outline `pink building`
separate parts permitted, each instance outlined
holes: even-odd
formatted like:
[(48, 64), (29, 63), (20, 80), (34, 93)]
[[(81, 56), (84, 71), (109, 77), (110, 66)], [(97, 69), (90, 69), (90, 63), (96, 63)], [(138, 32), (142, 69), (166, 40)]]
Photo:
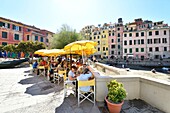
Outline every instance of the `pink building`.
[(122, 18), (119, 18), (118, 21), (118, 23), (112, 24), (111, 23), (109, 27), (109, 31), (108, 34), (109, 32), (108, 39), (109, 53), (109, 57), (114, 58), (112, 57), (117, 58), (122, 58), (123, 52), (122, 53), (123, 47), (123, 43), (122, 45), (123, 37), (123, 23)]
[(168, 25), (167, 24), (163, 24), (163, 22), (158, 22), (152, 23), (152, 21), (144, 21), (144, 23), (142, 19), (135, 19), (135, 22), (133, 22), (133, 29), (132, 26), (125, 27), (131, 30), (124, 30), (123, 37), (123, 57), (126, 58), (130, 57), (143, 59), (146, 58), (155, 59), (166, 58), (170, 57), (170, 41), (169, 43), (170, 37), (170, 30)]

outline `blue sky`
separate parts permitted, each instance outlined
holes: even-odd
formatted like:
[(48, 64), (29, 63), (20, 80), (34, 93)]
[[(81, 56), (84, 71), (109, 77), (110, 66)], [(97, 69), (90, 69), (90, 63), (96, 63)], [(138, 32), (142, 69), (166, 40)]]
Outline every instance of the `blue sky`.
[(148, 20), (159, 21), (164, 20), (164, 22), (170, 24), (170, 0), (0, 0), (0, 16), (24, 23), (29, 25), (33, 25), (39, 28), (50, 30), (50, 31), (55, 32), (60, 28), (62, 24), (67, 24), (71, 27), (75, 29), (76, 29), (78, 33), (84, 26), (89, 25), (95, 25), (112, 22), (113, 23), (117, 22), (118, 17), (119, 18), (123, 18), (124, 23), (131, 22), (136, 18), (143, 18), (143, 20)]

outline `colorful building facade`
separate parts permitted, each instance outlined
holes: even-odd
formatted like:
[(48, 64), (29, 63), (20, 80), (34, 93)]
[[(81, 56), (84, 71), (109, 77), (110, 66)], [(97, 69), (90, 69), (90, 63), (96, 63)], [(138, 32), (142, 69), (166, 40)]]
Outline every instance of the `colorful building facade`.
[(126, 59), (131, 57), (135, 59), (155, 59), (170, 58), (170, 28), (168, 24), (164, 24), (163, 21), (155, 22), (150, 21), (146, 20), (144, 21), (140, 18), (134, 20), (134, 22), (131, 22), (124, 25), (123, 24), (122, 18), (119, 18), (117, 23), (112, 24), (112, 23), (107, 24), (106, 22), (102, 27), (100, 24), (96, 28), (94, 25), (88, 26), (82, 29), (81, 34), (87, 39), (93, 40), (97, 42), (98, 42), (98, 46), (96, 47), (97, 51), (95, 54), (96, 56), (100, 56), (101, 58), (105, 57), (112, 58), (122, 58)]
[(0, 18), (0, 45), (14, 44), (16, 45), (21, 41), (35, 41), (44, 42), (48, 48), (49, 43), (49, 39), (52, 38), (53, 33), (49, 31), (40, 29), (34, 26), (27, 25), (20, 22), (18, 22), (8, 19), (1, 17)]

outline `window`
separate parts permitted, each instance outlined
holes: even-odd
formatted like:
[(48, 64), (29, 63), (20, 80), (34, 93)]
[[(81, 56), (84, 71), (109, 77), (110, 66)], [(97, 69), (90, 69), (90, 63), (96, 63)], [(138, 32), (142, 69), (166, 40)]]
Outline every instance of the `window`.
[(28, 29), (27, 28), (27, 32), (30, 32), (32, 30)]
[(139, 50), (140, 49), (136, 48), (136, 52), (139, 52)]
[(124, 34), (124, 37), (127, 37), (127, 34)]
[(100, 31), (98, 34), (100, 35)]
[(152, 44), (152, 39), (147, 39), (147, 44)]
[(138, 40), (138, 44), (140, 45), (140, 40)]
[(2, 42), (3, 47), (4, 46), (7, 45), (7, 42)]
[(149, 31), (149, 36), (152, 36), (152, 31)]
[(152, 52), (152, 47), (149, 47), (149, 52)]
[(118, 52), (118, 55), (120, 55), (120, 52)]
[(155, 35), (159, 35), (159, 31), (155, 31)]
[(109, 36), (111, 36), (111, 33), (109, 33)]
[(120, 45), (118, 45), (118, 49), (120, 49)]
[(2, 38), (7, 38), (7, 32), (2, 32)]
[(103, 47), (103, 51), (105, 51), (105, 47)]
[(115, 45), (111, 45), (112, 50), (114, 47), (115, 49)]
[(118, 39), (118, 42), (120, 42), (120, 39)]
[(8, 22), (8, 28), (10, 28), (10, 24)]
[(139, 33), (136, 33), (136, 37), (140, 36), (139, 35)]
[(132, 53), (132, 48), (130, 48), (129, 51), (129, 53)]
[(124, 41), (124, 45), (127, 45), (127, 41)]
[(119, 32), (117, 36), (120, 37), (120, 33)]
[(124, 53), (127, 53), (127, 49), (124, 49)]
[(112, 33), (112, 36), (114, 36), (114, 33)]
[(114, 54), (114, 51), (111, 51), (111, 54)]
[(35, 36), (35, 41), (38, 41), (38, 36)]
[(27, 35), (27, 40), (29, 40), (29, 35)]
[(42, 36), (40, 39), (41, 42), (44, 42), (44, 40)]
[(108, 51), (108, 47), (106, 47), (106, 51)]
[(100, 41), (98, 41), (99, 46), (100, 45)]
[(132, 40), (129, 40), (129, 45), (132, 45)]
[(90, 37), (90, 40), (92, 40), (92, 37)]
[(164, 47), (164, 51), (167, 51), (167, 47)]
[(0, 27), (10, 28), (10, 24), (8, 23), (0, 22)]
[(144, 39), (141, 39), (141, 44), (144, 44)]
[(14, 36), (14, 40), (19, 40), (19, 34), (15, 34)]
[(141, 32), (141, 36), (144, 36), (144, 32)]
[(101, 36), (98, 36), (98, 40), (100, 37)]
[(166, 35), (166, 30), (164, 30), (164, 35)]
[(154, 44), (158, 44), (162, 42), (161, 41), (160, 38), (155, 38), (154, 40)]
[(96, 36), (94, 36), (94, 39), (96, 39)]
[(47, 38), (46, 40), (47, 44), (49, 41)]
[(105, 31), (102, 32), (105, 33)]
[(136, 45), (136, 40), (134, 40), (134, 45)]
[(132, 33), (129, 33), (129, 37), (132, 37)]
[(5, 27), (5, 23), (4, 22), (0, 22), (0, 27)]
[(114, 39), (112, 39), (112, 43), (114, 43)]
[(19, 31), (21, 31), (21, 27), (19, 25)]
[(144, 48), (141, 48), (141, 52), (144, 52)]
[(167, 39), (166, 38), (162, 38), (162, 43), (167, 43)]
[(121, 28), (117, 28), (118, 32), (120, 29)]
[(100, 48), (98, 48), (98, 51), (100, 51)]
[(21, 31), (21, 27), (14, 25), (13, 24), (12, 29), (17, 31)]
[(155, 47), (155, 51), (159, 51), (159, 47)]

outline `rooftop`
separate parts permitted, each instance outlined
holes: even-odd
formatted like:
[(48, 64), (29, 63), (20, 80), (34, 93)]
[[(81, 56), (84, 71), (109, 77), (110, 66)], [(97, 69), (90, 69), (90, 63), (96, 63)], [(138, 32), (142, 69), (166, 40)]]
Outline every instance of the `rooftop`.
[(32, 26), (30, 25), (25, 24), (20, 22), (9, 19), (2, 17), (0, 17), (1, 20), (3, 20), (14, 23), (19, 24), (23, 26), (24, 26), (38, 30), (45, 31), (50, 32), (48, 33), (55, 34), (53, 32), (43, 29), (38, 28), (33, 25)]

